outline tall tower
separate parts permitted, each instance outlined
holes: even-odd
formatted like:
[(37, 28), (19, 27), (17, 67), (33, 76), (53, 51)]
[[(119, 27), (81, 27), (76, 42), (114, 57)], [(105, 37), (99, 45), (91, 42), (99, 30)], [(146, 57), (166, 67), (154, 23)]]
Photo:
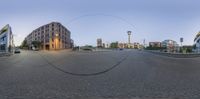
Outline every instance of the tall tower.
[(128, 48), (130, 48), (130, 44), (131, 44), (130, 38), (132, 31), (127, 31), (128, 37)]
[(131, 32), (133, 31), (127, 31), (128, 37), (128, 44), (132, 43), (130, 41)]

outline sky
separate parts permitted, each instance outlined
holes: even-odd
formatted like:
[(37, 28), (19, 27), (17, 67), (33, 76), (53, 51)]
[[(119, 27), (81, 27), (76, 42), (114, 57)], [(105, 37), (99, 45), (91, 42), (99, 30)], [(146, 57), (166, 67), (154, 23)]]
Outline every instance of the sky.
[(16, 46), (20, 45), (24, 38), (35, 29), (43, 25), (47, 24), (51, 22), (59, 22), (71, 31), (71, 37), (74, 41), (76, 45), (96, 45), (96, 38), (102, 38), (103, 42), (108, 43), (116, 41), (122, 42), (126, 43), (128, 37), (126, 31), (132, 31), (131, 42), (137, 42), (142, 43), (145, 38), (146, 43), (156, 41), (162, 41), (166, 39), (171, 39), (176, 41), (179, 43), (180, 36), (184, 38), (183, 45), (190, 45), (194, 43), (194, 39), (196, 35), (200, 30), (200, 12), (199, 8), (200, 0), (0, 0), (0, 28), (4, 27), (7, 23), (11, 25), (14, 36), (14, 41)]

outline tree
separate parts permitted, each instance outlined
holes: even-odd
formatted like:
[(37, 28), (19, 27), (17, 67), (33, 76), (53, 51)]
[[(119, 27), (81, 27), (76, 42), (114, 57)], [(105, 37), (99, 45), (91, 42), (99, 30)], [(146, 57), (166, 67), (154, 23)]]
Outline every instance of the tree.
[(39, 41), (32, 41), (32, 45), (36, 48), (40, 48), (41, 44), (41, 42)]
[(191, 48), (187, 48), (186, 51), (187, 53), (191, 53), (192, 51), (192, 49)]
[(93, 47), (92, 45), (86, 45), (84, 47), (94, 48)]
[(28, 46), (26, 38), (22, 43), (20, 47), (21, 48), (29, 47)]
[(149, 46), (145, 48), (147, 49), (145, 50), (164, 50), (168, 48), (164, 47), (155, 47)]
[(118, 48), (118, 42), (112, 42), (110, 46), (112, 48)]

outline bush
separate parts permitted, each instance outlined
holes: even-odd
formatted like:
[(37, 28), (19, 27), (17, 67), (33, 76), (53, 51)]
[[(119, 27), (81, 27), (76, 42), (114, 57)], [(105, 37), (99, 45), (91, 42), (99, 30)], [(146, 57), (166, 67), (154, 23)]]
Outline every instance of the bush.
[(164, 47), (146, 47), (146, 50), (163, 50), (167, 48)]
[(191, 53), (192, 51), (192, 49), (187, 48), (186, 51), (187, 53)]

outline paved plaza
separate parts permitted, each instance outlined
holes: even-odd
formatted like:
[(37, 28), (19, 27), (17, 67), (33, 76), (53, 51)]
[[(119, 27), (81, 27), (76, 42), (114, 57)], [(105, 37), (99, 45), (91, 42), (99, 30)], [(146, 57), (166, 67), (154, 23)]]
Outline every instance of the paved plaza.
[(154, 54), (142, 51), (132, 50), (100, 52), (75, 52), (64, 50), (60, 51), (22, 51), (21, 54), (17, 54), (5, 57), (0, 57), (0, 99), (200, 99), (200, 58), (173, 58)]

